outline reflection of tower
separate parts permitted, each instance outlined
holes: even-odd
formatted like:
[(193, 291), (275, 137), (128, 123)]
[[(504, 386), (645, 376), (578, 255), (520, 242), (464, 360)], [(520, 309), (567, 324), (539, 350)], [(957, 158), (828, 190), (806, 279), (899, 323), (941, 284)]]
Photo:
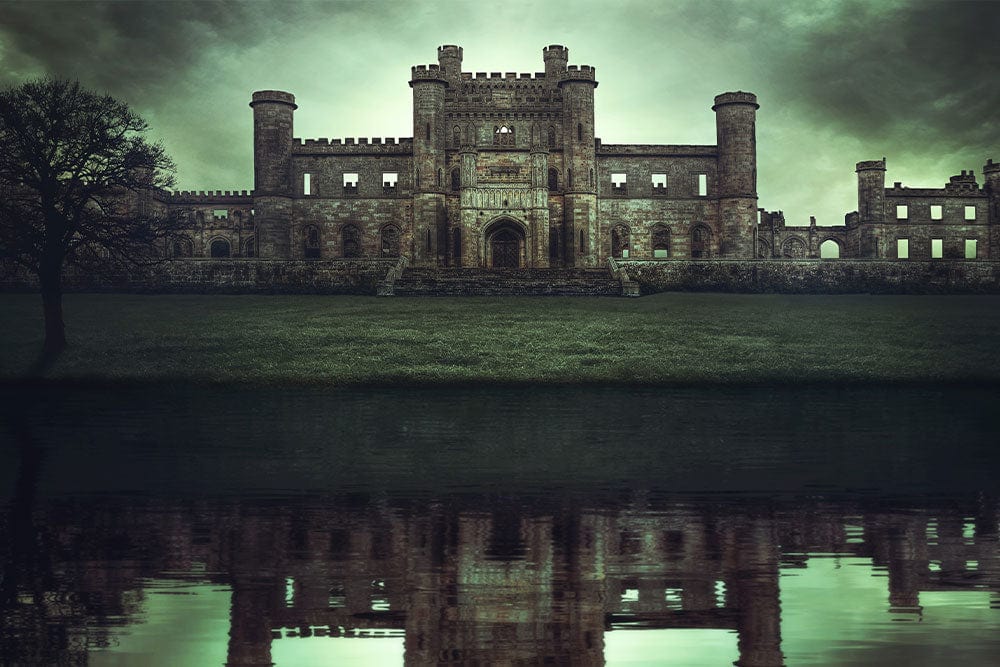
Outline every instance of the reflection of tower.
[(781, 651), (779, 573), (778, 568), (779, 550), (769, 522), (756, 519), (747, 519), (747, 529), (740, 534), (737, 571), (734, 581), (734, 595), (739, 612), (738, 630), (739, 636), (738, 642), (740, 657), (735, 664), (741, 667), (776, 667), (783, 664), (783, 655)]

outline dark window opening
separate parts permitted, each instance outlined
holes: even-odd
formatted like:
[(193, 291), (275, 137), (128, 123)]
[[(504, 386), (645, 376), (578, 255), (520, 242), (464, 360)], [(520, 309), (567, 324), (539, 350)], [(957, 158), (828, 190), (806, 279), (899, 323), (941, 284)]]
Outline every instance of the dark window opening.
[(579, 252), (582, 253), (586, 252), (585, 234), (583, 230), (580, 230), (579, 235)]
[(653, 253), (653, 257), (659, 259), (669, 258), (669, 229), (662, 226), (658, 226), (653, 229), (651, 241)]
[(315, 226), (310, 225), (304, 228), (304, 257), (307, 259), (319, 259), (321, 254), (320, 230)]
[(554, 168), (550, 168), (548, 171), (548, 191), (558, 191), (558, 171)]
[(462, 252), (462, 238), (461, 229), (456, 227), (453, 231), (453, 257), (455, 266), (461, 266)]
[(461, 182), (460, 169), (456, 168), (451, 171), (451, 191), (459, 191), (461, 186)]
[(709, 230), (704, 227), (697, 227), (692, 230), (691, 237), (691, 257), (697, 259), (706, 259), (710, 257), (710, 248), (711, 236)]
[(243, 253), (244, 257), (248, 257), (251, 258), (256, 256), (256, 242), (254, 237), (250, 237), (244, 244), (244, 251)]
[(583, 141), (583, 128), (582, 123), (578, 123), (577, 130), (578, 137), (578, 141)]
[(361, 255), (360, 231), (353, 225), (346, 225), (342, 230), (342, 242), (343, 256), (346, 258), (355, 258)]
[(554, 127), (549, 126), (548, 131), (548, 135), (547, 139), (548, 147), (553, 148), (556, 146), (556, 135)]
[(630, 230), (622, 224), (612, 229), (612, 257), (626, 259), (629, 257), (630, 243)]
[(216, 239), (211, 242), (210, 247), (210, 254), (212, 258), (229, 258), (231, 255), (231, 249), (229, 241), (224, 239)]
[(381, 231), (381, 253), (383, 257), (398, 257), (400, 254), (400, 230), (396, 227), (391, 225), (384, 227)]

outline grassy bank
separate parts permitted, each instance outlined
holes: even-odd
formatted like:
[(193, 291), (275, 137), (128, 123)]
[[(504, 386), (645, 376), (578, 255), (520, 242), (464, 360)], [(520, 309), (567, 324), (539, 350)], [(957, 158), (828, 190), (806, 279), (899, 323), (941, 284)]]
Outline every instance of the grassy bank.
[[(623, 383), (877, 382), (970, 381), (1000, 382), (1000, 296), (809, 296), (707, 294), (664, 294), (632, 300), (604, 298), (485, 298), (397, 299), (315, 296), (152, 296), (73, 294), (64, 299), (70, 348), (48, 375), (56, 379), (359, 384), (521, 382), (564, 383)], [(0, 296), (0, 379), (13, 380), (25, 371), (40, 346), (42, 326), (39, 296), (4, 294)]]

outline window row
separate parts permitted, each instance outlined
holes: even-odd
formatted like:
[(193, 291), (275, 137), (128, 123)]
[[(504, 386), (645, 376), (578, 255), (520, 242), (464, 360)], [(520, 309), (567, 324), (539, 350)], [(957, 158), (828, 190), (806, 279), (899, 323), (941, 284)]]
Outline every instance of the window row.
[[(931, 259), (944, 259), (944, 240), (940, 238), (932, 238), (930, 241), (930, 255)], [(978, 259), (978, 239), (964, 239), (964, 259)], [(910, 259), (910, 246), (908, 238), (899, 238), (896, 242), (896, 257), (899, 259)]]
[[(610, 176), (610, 194), (621, 196), (628, 195), (628, 178), (625, 172), (613, 172)], [(651, 192), (655, 196), (667, 196), (667, 173), (652, 173), (650, 177)], [(686, 192), (694, 192), (694, 188), (697, 188), (697, 196), (703, 197), (708, 195), (708, 176), (704, 173), (693, 174), (696, 178), (696, 186), (694, 178), (690, 182), (691, 189)]]
[[(342, 175), (342, 194), (347, 195), (355, 195), (359, 194), (358, 186), (360, 178), (358, 172), (344, 172)], [(382, 193), (386, 195), (395, 195), (398, 191), (398, 172), (382, 172), (381, 177)], [(314, 181), (312, 173), (303, 173), (302, 186), (302, 194), (305, 196), (314, 196), (320, 194)]]
[[(931, 220), (939, 221), (943, 219), (943, 205), (929, 205)], [(896, 205), (896, 216), (897, 220), (905, 220), (909, 219), (909, 205)], [(976, 220), (976, 206), (972, 205), (964, 205), (964, 220), (968, 221), (972, 221)]]
[[(363, 235), (358, 226), (351, 224), (346, 224), (339, 230), (340, 242), (340, 256), (344, 258), (358, 258), (362, 256), (363, 244)], [(379, 257), (399, 257), (401, 234), (399, 227), (391, 224), (382, 227), (378, 232), (379, 248)], [(302, 243), (303, 257), (307, 259), (320, 259), (323, 255), (322, 233), (319, 227), (315, 225), (307, 225), (302, 230)]]
[[(697, 224), (689, 231), (689, 257), (696, 259), (711, 259), (713, 234), (711, 230), (707, 225)], [(672, 242), (670, 229), (665, 226), (657, 225), (650, 231), (650, 247), (654, 259), (665, 259), (671, 257)], [(626, 259), (630, 257), (632, 233), (626, 225), (617, 225), (611, 229), (611, 256), (617, 259)]]
[[(255, 237), (251, 236), (240, 243), (240, 255), (234, 254), (233, 245), (227, 237), (214, 237), (208, 243), (208, 255), (213, 258), (229, 258), (235, 256), (240, 256), (248, 258), (257, 257)], [(185, 236), (173, 239), (170, 246), (171, 256), (181, 258), (189, 258), (194, 256), (194, 245), (191, 238)]]

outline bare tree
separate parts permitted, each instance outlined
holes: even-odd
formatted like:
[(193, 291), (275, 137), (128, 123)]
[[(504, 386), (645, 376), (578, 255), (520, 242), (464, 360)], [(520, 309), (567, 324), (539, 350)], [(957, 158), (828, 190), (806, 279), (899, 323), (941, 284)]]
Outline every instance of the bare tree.
[(157, 257), (161, 241), (172, 235), (177, 221), (156, 208), (152, 194), (173, 184), (174, 164), (160, 144), (147, 142), (142, 136), (148, 129), (147, 123), (126, 104), (111, 97), (83, 89), (78, 82), (50, 78), (32, 81), (0, 92), (0, 259), (37, 273), (43, 304), (46, 331), (41, 359), (51, 361), (67, 346), (62, 310), (63, 272), (68, 263), (88, 266), (145, 263)]

